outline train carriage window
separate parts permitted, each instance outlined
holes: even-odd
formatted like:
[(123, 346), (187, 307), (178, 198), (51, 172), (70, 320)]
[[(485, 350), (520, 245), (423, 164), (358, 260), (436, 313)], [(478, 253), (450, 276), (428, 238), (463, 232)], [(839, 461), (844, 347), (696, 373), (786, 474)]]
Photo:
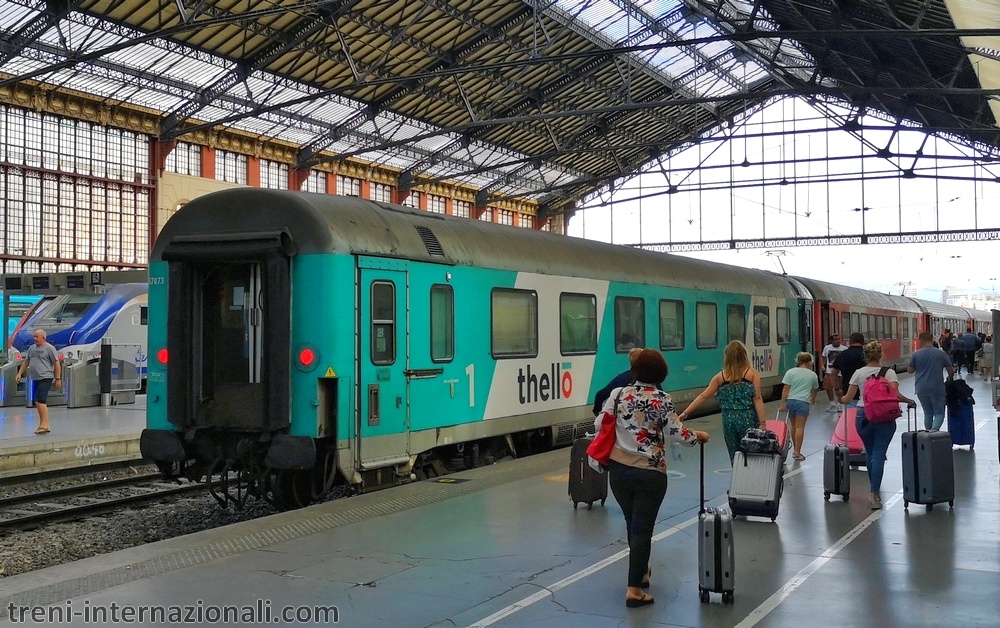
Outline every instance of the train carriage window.
[(678, 300), (660, 300), (659, 305), (660, 350), (672, 350), (683, 349), (685, 344), (684, 331), (684, 313), (683, 302)]
[(876, 331), (878, 339), (886, 339), (885, 328), (885, 319), (884, 315), (876, 315)]
[(596, 296), (589, 294), (560, 293), (560, 350), (563, 355), (596, 354), (597, 344), (597, 315)]
[(902, 331), (904, 339), (911, 339), (909, 328), (909, 317), (903, 317), (902, 322)]
[(770, 344), (770, 308), (766, 306), (753, 305), (753, 328), (754, 342), (755, 346), (765, 346)]
[(718, 331), (717, 306), (713, 303), (700, 302), (696, 304), (696, 342), (698, 348), (714, 348), (718, 346)]
[(509, 357), (536, 357), (538, 352), (537, 292), (533, 291), (508, 289), (494, 289), (492, 293), (491, 312), (492, 323), (491, 328), (492, 356), (496, 358)]
[(873, 338), (877, 338), (876, 334), (877, 332), (876, 319), (877, 317), (873, 314), (867, 315), (868, 321), (868, 326), (869, 332)]
[(392, 365), (395, 361), (395, 331), (396, 326), (395, 311), (395, 286), (390, 282), (378, 281), (371, 284), (371, 340), (371, 362), (376, 365)]
[(746, 311), (745, 306), (737, 304), (729, 304), (727, 308), (727, 328), (728, 334), (727, 343), (736, 340), (743, 342), (746, 340)]
[(454, 317), (454, 292), (451, 286), (439, 284), (431, 286), (430, 301), (430, 344), (431, 358), (433, 362), (444, 362), (451, 361), (454, 357), (455, 340)]
[(139, 323), (142, 326), (148, 326), (148, 306), (140, 306), (140, 310)]
[(889, 329), (890, 337), (894, 339), (899, 338), (898, 331), (898, 319), (894, 316), (889, 318)]
[(867, 333), (867, 317), (859, 315), (859, 313), (852, 313), (851, 316), (852, 324), (852, 328), (865, 336), (866, 341), (869, 340)]
[(848, 338), (852, 332), (851, 319), (851, 314), (848, 312), (844, 312), (842, 315), (842, 325), (841, 338)]
[(791, 344), (790, 308), (777, 307), (776, 310), (776, 324), (777, 340), (778, 344)]
[(643, 298), (623, 297), (616, 297), (615, 302), (615, 343), (617, 352), (623, 353), (635, 347), (645, 347), (645, 325), (644, 302)]

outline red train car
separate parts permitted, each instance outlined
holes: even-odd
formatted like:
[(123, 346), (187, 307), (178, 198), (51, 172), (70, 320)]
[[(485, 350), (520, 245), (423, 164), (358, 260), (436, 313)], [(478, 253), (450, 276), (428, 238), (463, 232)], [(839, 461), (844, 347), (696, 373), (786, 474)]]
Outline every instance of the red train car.
[(883, 344), (883, 364), (905, 371), (909, 358), (917, 346), (916, 337), (922, 329), (920, 324), (923, 313), (919, 305), (907, 297), (883, 294), (858, 288), (800, 277), (794, 277), (812, 292), (812, 326), (813, 352), (817, 354), (816, 365), (820, 364), (818, 354), (826, 344), (830, 335), (839, 334), (845, 344), (852, 333), (861, 332), (867, 341), (877, 339)]

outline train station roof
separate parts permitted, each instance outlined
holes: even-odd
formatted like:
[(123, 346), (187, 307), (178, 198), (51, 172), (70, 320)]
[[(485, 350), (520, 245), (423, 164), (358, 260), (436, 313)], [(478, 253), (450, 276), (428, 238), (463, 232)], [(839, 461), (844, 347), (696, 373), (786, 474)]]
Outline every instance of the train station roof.
[(296, 167), (353, 157), (399, 170), (401, 184), (455, 181), (479, 189), (481, 200), (512, 197), (536, 199), (544, 212), (563, 212), (591, 193), (781, 97), (794, 95), (843, 103), (899, 124), (945, 134), (991, 152), (1000, 144), (997, 97), (1000, 92), (1000, 9), (990, 0), (56, 0), (5, 0), (0, 7), (0, 88), (24, 81), (40, 82), (161, 111), (160, 138), (174, 139), (196, 130), (225, 127), (292, 143), (299, 148)]

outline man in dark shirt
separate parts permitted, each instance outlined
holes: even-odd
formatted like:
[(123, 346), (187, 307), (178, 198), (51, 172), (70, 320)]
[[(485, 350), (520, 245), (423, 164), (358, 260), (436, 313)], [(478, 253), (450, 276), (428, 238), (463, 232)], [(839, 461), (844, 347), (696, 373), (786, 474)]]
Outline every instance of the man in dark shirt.
[(637, 356), (641, 353), (642, 348), (633, 348), (629, 350), (628, 357), (630, 365), (630, 369), (617, 375), (603, 388), (596, 392), (593, 407), (593, 412), (595, 416), (601, 413), (604, 404), (610, 396), (610, 393), (617, 388), (627, 386), (635, 382), (635, 377), (631, 369)]
[[(836, 386), (835, 392), (838, 399), (842, 396), (856, 370), (866, 365), (863, 348), (865, 341), (863, 334), (856, 332), (850, 335), (848, 348), (837, 355), (831, 371), (831, 375)], [(854, 405), (860, 396), (860, 390), (850, 404)]]

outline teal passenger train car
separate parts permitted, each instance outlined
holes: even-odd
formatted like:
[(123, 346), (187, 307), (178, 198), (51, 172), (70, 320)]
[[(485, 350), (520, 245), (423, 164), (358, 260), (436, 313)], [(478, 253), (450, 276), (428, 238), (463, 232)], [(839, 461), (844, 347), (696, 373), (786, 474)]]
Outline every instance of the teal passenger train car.
[(627, 366), (627, 349), (640, 345), (663, 350), (670, 369), (664, 385), (681, 407), (696, 395), (720, 368), (724, 346), (733, 339), (744, 341), (767, 389), (778, 384), (800, 350), (813, 351), (811, 296), (799, 281), (770, 273), (415, 210), (358, 198), (238, 188), (197, 198), (175, 213), (157, 238), (150, 262), (148, 424), (141, 438), (142, 453), (168, 474), (212, 481), (220, 502), (242, 501), (247, 494), (274, 499), (287, 508), (305, 505), (340, 483), (360, 487), (424, 477), (566, 443), (592, 425), (593, 394)]

